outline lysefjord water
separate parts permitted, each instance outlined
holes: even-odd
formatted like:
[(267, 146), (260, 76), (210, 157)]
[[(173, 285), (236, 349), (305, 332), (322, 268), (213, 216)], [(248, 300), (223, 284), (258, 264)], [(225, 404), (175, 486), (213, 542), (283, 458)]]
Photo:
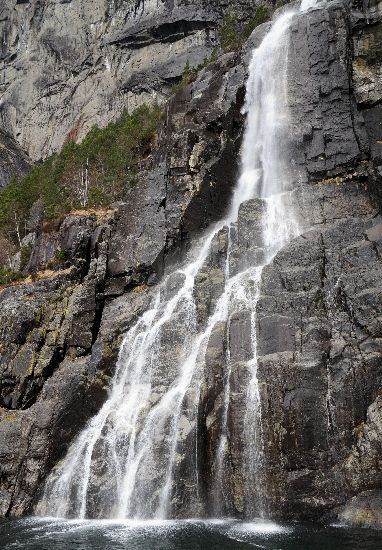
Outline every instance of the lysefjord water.
[(172, 521), (126, 522), (75, 520), (35, 519), (0, 521), (0, 550), (148, 550), (252, 550), (256, 549), (277, 550), (376, 550), (382, 547), (382, 532), (363, 529), (349, 529), (342, 526), (277, 525), (271, 522), (245, 523), (234, 521)]

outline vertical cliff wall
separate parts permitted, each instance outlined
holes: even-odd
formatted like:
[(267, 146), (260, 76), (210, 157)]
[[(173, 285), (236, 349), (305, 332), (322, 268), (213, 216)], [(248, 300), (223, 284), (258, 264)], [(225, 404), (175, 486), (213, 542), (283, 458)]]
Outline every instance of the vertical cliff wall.
[(33, 160), (46, 156), (60, 148), (69, 137), (80, 140), (94, 124), (103, 125), (119, 116), (124, 109), (131, 110), (142, 102), (153, 101), (163, 102), (168, 98), (172, 85), (178, 81), (187, 62), (192, 66), (196, 66), (209, 56), (217, 43), (217, 29), (226, 10), (234, 10), (240, 18), (248, 18), (256, 4), (248, 0), (224, 1), (116, 0), (21, 1), (7, 0), (0, 6), (0, 25), (2, 74), (0, 85), (0, 112), (1, 128), (14, 138)]
[[(382, 88), (379, 67), (382, 3), (375, 1), (337, 1), (297, 19), (292, 29), (288, 84), (292, 117), (292, 165), (296, 174), (296, 192), (304, 227), (303, 234), (280, 251), (263, 273), (257, 310), (258, 359), (266, 478), (263, 494), (269, 516), (316, 518), (329, 513), (349, 518), (361, 503), (378, 501), (381, 488), (381, 269), (382, 221), (380, 216)], [(250, 53), (267, 31), (267, 24), (256, 30), (241, 54), (226, 54), (204, 69), (193, 84), (183, 87), (169, 103), (166, 122), (150, 164), (124, 202), (100, 220), (95, 215), (71, 216), (51, 232), (40, 232), (35, 247), (36, 254), (54, 246), (67, 250), (68, 266), (61, 272), (0, 290), (2, 321), (0, 325), (1, 412), (0, 421), (1, 515), (22, 515), (32, 510), (47, 474), (65, 454), (71, 441), (104, 401), (123, 335), (147, 308), (156, 284), (199, 230), (219, 218), (227, 206), (238, 170), (237, 161), (244, 121), (241, 111)], [(192, 51), (199, 60), (213, 47), (213, 34), (223, 3), (200, 7), (200, 14), (173, 3), (170, 17), (165, 3), (154, 3), (159, 12), (149, 10), (149, 2), (101, 5), (98, 29), (83, 33), (77, 22), (58, 30), (54, 42), (44, 40), (44, 13), (78, 9), (73, 3), (24, 3), (13, 6), (12, 17), (32, 16), (25, 28), (35, 29), (38, 47), (51, 56), (51, 65), (31, 47), (22, 50), (20, 38), (7, 41), (8, 69), (19, 84), (4, 86), (3, 117), (9, 131), (28, 147), (34, 157), (58, 147), (73, 128), (79, 137), (92, 122), (105, 122), (129, 101), (154, 92), (161, 97)], [(250, 350), (250, 312), (243, 310), (229, 326), (217, 325), (207, 349), (199, 440), (205, 459), (201, 467), (207, 495), (212, 484), (209, 452), (219, 438), (218, 422), (221, 418), (227, 346), (236, 362), (231, 374), (231, 396), (228, 415), (230, 469), (225, 473), (228, 490), (222, 505), (229, 514), (243, 515), (242, 498), (246, 481), (240, 474), (245, 387), (242, 365)], [(226, 235), (221, 234), (200, 278), (195, 298), (201, 323), (221, 291), (221, 260), (227, 254)], [(248, 201), (239, 211), (236, 246), (238, 257), (252, 261), (259, 253), (259, 201)], [(192, 495), (185, 485), (174, 486), (175, 516), (194, 513)], [(16, 71), (34, 50), (36, 58), (36, 83), (22, 87), (25, 70)], [(89, 64), (91, 31), (109, 38)], [(153, 47), (161, 52), (163, 43), (177, 51), (175, 63), (149, 53)], [(42, 59), (52, 76), (63, 75), (56, 81), (39, 83)], [(171, 27), (171, 17), (188, 23), (180, 34)], [(74, 27), (80, 50), (70, 50), (77, 42), (62, 38)], [(188, 454), (184, 451), (179, 461), (187, 470)], [(109, 9), (114, 19), (102, 24)], [(0, 23), (9, 30), (10, 15)], [(187, 449), (186, 435), (178, 448)], [(140, 76), (134, 83), (132, 66)], [(172, 342), (169, 336), (167, 354), (171, 354)], [(95, 86), (106, 95), (94, 95)], [(169, 294), (178, 287), (175, 280)]]
[(267, 460), (269, 469), (270, 508), (290, 517), (309, 511), (313, 514), (337, 505), (362, 490), (381, 488), (381, 431), (382, 412), (380, 400), (381, 376), (381, 294), (380, 281), (381, 259), (380, 177), (381, 99), (377, 59), (380, 54), (381, 4), (376, 2), (354, 3), (352, 11), (347, 3), (333, 2), (324, 10), (309, 13), (294, 29), (291, 69), (291, 80), (296, 146), (295, 162), (302, 167), (309, 184), (302, 186), (301, 209), (309, 220), (312, 229), (286, 247), (264, 271), (262, 294), (258, 308), (258, 344)]

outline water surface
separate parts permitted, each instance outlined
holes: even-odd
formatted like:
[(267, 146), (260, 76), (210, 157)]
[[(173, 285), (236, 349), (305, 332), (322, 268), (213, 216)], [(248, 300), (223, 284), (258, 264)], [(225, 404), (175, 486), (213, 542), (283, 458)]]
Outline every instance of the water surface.
[(172, 550), (252, 550), (257, 548), (271, 550), (375, 550), (382, 547), (382, 532), (364, 529), (351, 529), (340, 526), (312, 526), (296, 524), (279, 525), (269, 522), (244, 523), (235, 521), (177, 521), (125, 522), (104, 521), (41, 519), (26, 519), (22, 520), (5, 520), (0, 522), (0, 550)]

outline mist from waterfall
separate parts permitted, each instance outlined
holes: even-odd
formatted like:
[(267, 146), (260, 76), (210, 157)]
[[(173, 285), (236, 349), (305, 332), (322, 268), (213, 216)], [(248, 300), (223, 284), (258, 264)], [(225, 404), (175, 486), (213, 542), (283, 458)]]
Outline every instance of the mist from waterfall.
[[(288, 10), (276, 20), (261, 44), (253, 53), (247, 85), (245, 107), (247, 121), (242, 150), (241, 174), (226, 218), (212, 228), (195, 247), (190, 262), (168, 275), (161, 284), (149, 307), (124, 337), (108, 399), (71, 445), (65, 458), (57, 464), (47, 479), (43, 495), (36, 509), (36, 514), (60, 517), (145, 518), (167, 518), (173, 516), (174, 487), (178, 478), (182, 456), (187, 452), (191, 458), (186, 474), (188, 485), (192, 488), (195, 513), (205, 514), (199, 470), (199, 406), (205, 370), (205, 355), (212, 334), (218, 323), (226, 323), (228, 338), (231, 316), (240, 311), (251, 311), (252, 358), (247, 362), (248, 384), (242, 391), (245, 408), (241, 476), (245, 479), (244, 512), (248, 517), (267, 514), (262, 500), (266, 489), (261, 422), (261, 399), (258, 382), (256, 328), (256, 311), (263, 268), (286, 243), (300, 233), (294, 214), (292, 195), (295, 182), (289, 168), (288, 55), (291, 23), (297, 12)], [(211, 515), (220, 516), (226, 513), (223, 501), (225, 479), (231, 439), (229, 424), (233, 364), (228, 347), (225, 358), (224, 389), (221, 398), (220, 427), (213, 465), (213, 490)], [(199, 322), (195, 294), (196, 278), (210, 256), (212, 243), (223, 231), (229, 234), (224, 268), (225, 286), (205, 324)], [(243, 263), (239, 272), (232, 269), (231, 255), (237, 246), (235, 236), (240, 208), (254, 198), (262, 209), (260, 260), (249, 265)], [(300, 9), (309, 9), (315, 2), (304, 0)], [(172, 354), (168, 354), (168, 339), (171, 339)], [(187, 450), (180, 447), (187, 440)]]

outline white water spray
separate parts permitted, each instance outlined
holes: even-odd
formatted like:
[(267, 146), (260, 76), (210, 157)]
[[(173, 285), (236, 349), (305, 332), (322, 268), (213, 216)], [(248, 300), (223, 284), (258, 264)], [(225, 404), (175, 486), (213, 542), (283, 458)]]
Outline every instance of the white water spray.
[(300, 10), (302, 12), (307, 11), (310, 9), (316, 8), (320, 7), (320, 5), (324, 4), (325, 0), (302, 0)]
[[(186, 267), (171, 274), (164, 280), (148, 311), (141, 316), (124, 338), (109, 398), (98, 413), (72, 444), (66, 456), (54, 469), (47, 480), (43, 496), (36, 509), (37, 514), (63, 517), (146, 518), (166, 518), (172, 515), (175, 477), (180, 459), (179, 442), (185, 440), (193, 442), (194, 448), (187, 451), (194, 457), (195, 465), (188, 481), (199, 493), (197, 431), (199, 401), (205, 354), (209, 339), (217, 323), (226, 321), (228, 328), (233, 314), (245, 310), (251, 311), (252, 327), (252, 357), (247, 366), (250, 375), (247, 389), (242, 391), (245, 401), (243, 475), (246, 479), (246, 513), (262, 513), (261, 494), (255, 487), (263, 484), (262, 458), (261, 407), (256, 355), (256, 310), (260, 289), (262, 269), (287, 242), (298, 234), (299, 228), (293, 212), (291, 192), (295, 184), (289, 170), (288, 143), (289, 120), (287, 71), (288, 63), (289, 29), (295, 13), (291, 11), (280, 16), (253, 55), (247, 87), (245, 110), (247, 114), (247, 125), (243, 145), (241, 174), (227, 217), (204, 237), (203, 244)], [(199, 326), (194, 295), (195, 279), (208, 257), (214, 235), (224, 227), (232, 227), (238, 217), (240, 205), (253, 198), (262, 201), (264, 214), (261, 226), (264, 265), (244, 266), (240, 273), (230, 276), (230, 254), (234, 244), (231, 237), (226, 260), (225, 287), (204, 329)], [(217, 445), (215, 490), (217, 502), (223, 490), (226, 461), (230, 451), (230, 436), (228, 425), (231, 403), (231, 357), (227, 352), (220, 439)], [(303, 0), (301, 10), (312, 8), (315, 2)], [(172, 354), (168, 352), (168, 339), (172, 343)], [(169, 293), (169, 287), (176, 285), (177, 290)]]

